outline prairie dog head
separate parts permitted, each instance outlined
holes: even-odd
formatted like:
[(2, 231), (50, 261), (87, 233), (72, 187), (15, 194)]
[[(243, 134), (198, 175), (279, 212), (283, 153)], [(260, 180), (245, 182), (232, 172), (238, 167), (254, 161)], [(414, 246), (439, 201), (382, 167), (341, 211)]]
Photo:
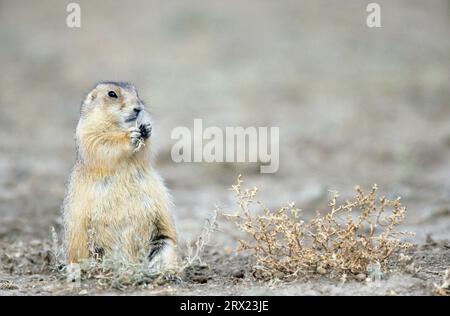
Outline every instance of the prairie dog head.
[(94, 123), (100, 126), (117, 127), (124, 130), (142, 123), (150, 123), (150, 115), (146, 109), (145, 105), (139, 97), (138, 93), (134, 85), (123, 82), (103, 82), (96, 85), (94, 89), (88, 94), (82, 104), (80, 122), (88, 123)]

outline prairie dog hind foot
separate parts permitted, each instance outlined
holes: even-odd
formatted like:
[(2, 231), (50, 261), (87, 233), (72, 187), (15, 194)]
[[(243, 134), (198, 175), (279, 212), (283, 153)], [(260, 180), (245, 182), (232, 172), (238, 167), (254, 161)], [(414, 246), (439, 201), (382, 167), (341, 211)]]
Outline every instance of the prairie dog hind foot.
[(158, 271), (172, 269), (176, 267), (177, 263), (177, 259), (176, 248), (172, 240), (168, 238), (161, 236), (157, 236), (152, 240), (151, 244), (151, 248), (150, 252), (148, 256), (149, 264), (150, 269)]

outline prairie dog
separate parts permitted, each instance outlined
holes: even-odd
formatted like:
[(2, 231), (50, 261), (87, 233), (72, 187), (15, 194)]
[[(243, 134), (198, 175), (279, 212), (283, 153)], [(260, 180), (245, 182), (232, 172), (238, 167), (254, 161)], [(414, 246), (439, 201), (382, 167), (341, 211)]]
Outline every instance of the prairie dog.
[(77, 159), (70, 176), (63, 207), (64, 237), (65, 252), (69, 263), (76, 263), (93, 256), (113, 256), (124, 260), (137, 261), (144, 253), (152, 267), (163, 269), (173, 267), (176, 263), (176, 250), (177, 236), (170, 212), (172, 207), (171, 198), (161, 178), (153, 166), (151, 158), (151, 145), (150, 138), (152, 130), (151, 117), (133, 85), (122, 82), (104, 82), (98, 84), (86, 97), (81, 106), (81, 114), (76, 130)]

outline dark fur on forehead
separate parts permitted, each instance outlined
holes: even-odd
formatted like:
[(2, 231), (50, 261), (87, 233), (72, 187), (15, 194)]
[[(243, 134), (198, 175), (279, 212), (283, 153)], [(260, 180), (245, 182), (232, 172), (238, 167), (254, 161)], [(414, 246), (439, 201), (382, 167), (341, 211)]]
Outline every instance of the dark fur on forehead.
[(135, 89), (133, 84), (126, 82), (118, 81), (120, 82), (106, 81), (104, 82), (100, 82), (96, 85), (104, 84), (109, 85), (113, 85), (117, 86), (126, 90), (133, 90)]

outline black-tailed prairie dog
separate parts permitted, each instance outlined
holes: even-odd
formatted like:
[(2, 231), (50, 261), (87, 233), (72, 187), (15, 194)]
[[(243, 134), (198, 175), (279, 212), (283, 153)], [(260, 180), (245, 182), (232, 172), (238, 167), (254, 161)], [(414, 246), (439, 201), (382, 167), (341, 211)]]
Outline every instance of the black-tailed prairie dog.
[(102, 257), (109, 256), (133, 262), (141, 258), (143, 253), (152, 267), (163, 269), (174, 266), (176, 262), (176, 233), (170, 212), (172, 207), (171, 198), (161, 178), (154, 168), (151, 158), (151, 137), (152, 125), (150, 116), (133, 85), (121, 82), (106, 82), (98, 84), (87, 96), (81, 106), (81, 114), (76, 130), (77, 159), (70, 176), (63, 208), (63, 217), (65, 234), (64, 243), (65, 252), (69, 263), (77, 263), (89, 257)]

